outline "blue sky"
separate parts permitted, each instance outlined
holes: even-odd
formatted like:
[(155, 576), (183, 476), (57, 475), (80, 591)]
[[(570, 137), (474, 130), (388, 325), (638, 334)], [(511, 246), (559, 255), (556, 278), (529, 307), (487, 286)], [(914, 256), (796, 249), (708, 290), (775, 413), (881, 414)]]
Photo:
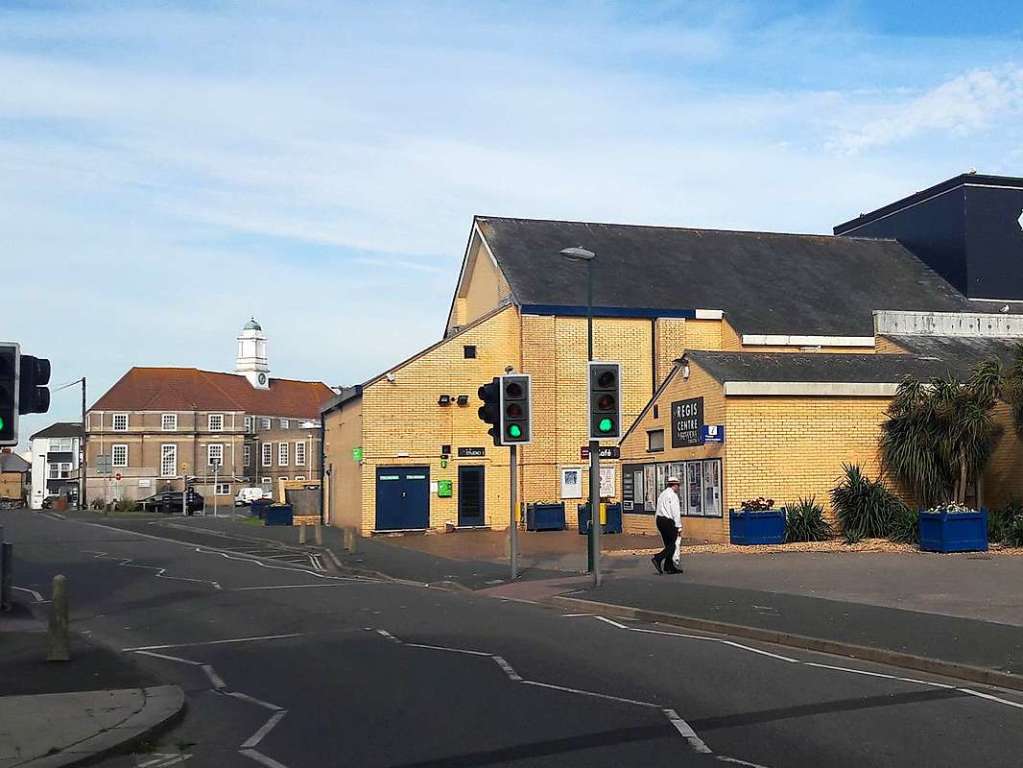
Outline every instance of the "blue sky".
[[(53, 361), (55, 385), (86, 374), (93, 401), (131, 365), (178, 364), (228, 371), (233, 364), (234, 336), (252, 313), (269, 335), (273, 374), (345, 385), (360, 381), (440, 338), (473, 213), (781, 231), (828, 232), (833, 224), (967, 169), (1022, 176), (1023, 8), (1011, 2), (662, 2), (88, 3), (0, 2), (0, 246), (4, 263), (24, 266), (6, 273), (2, 335)], [(50, 415), (25, 419), (24, 433), (77, 414), (77, 395), (56, 393)]]

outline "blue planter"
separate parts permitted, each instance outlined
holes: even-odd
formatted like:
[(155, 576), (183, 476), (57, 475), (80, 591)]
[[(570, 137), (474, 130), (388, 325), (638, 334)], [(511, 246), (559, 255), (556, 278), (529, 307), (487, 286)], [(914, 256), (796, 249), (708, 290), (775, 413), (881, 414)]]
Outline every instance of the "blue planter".
[(978, 511), (959, 513), (935, 512), (919, 511), (919, 547), (924, 550), (946, 553), (955, 552), (984, 551), (988, 550), (987, 525), (988, 511), (985, 507)]
[[(606, 521), (601, 530), (602, 533), (618, 534), (622, 533), (622, 508), (620, 503), (606, 504)], [(588, 534), (590, 530), (590, 513), (589, 504), (578, 505), (578, 529), (580, 534)]]
[(291, 505), (275, 505), (266, 508), (264, 519), (265, 526), (291, 526), (293, 523), (293, 510)]
[(535, 531), (564, 530), (566, 523), (564, 502), (555, 504), (531, 504), (527, 506), (526, 517), (526, 527), (528, 531)]
[(730, 527), (730, 543), (740, 545), (769, 544), (784, 544), (785, 536), (786, 512), (784, 508), (761, 511), (729, 511)]

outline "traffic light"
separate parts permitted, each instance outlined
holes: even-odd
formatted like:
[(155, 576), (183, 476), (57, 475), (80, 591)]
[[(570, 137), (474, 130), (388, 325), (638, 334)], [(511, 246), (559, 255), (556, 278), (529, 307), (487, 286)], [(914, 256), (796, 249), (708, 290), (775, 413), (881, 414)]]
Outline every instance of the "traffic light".
[(20, 353), (19, 346), (14, 343), (0, 343), (0, 446), (12, 446), (17, 444), (18, 440), (19, 385), (18, 370)]
[(499, 377), (494, 377), (490, 383), (480, 386), (478, 390), (478, 396), (484, 403), (478, 410), (478, 416), (484, 422), (493, 426), (487, 432), (492, 438), (495, 445), (501, 445), (500, 418), (500, 402), (501, 382)]
[(48, 411), (50, 403), (50, 392), (47, 386), (51, 375), (51, 368), (50, 361), (29, 355), (20, 355), (19, 414), (44, 413)]
[(529, 375), (519, 374), (512, 374), (501, 377), (501, 426), (502, 444), (506, 445), (531, 443), (531, 381)]
[(621, 438), (621, 394), (620, 367), (619, 363), (592, 362), (588, 363), (589, 440)]

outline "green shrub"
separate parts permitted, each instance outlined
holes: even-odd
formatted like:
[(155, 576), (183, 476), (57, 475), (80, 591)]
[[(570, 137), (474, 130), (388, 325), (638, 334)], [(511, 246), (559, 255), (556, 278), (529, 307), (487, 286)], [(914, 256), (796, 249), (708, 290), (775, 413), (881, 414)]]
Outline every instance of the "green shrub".
[(900, 503), (898, 508), (892, 516), (888, 537), (892, 541), (900, 543), (908, 543), (915, 544), (919, 542), (919, 519), (918, 512), (905, 505)]
[(863, 473), (858, 465), (843, 465), (844, 478), (831, 492), (832, 505), (840, 522), (846, 543), (853, 543), (864, 538), (887, 538), (892, 530), (893, 518), (906, 506), (879, 480), (871, 480)]
[(104, 509), (105, 503), (103, 499), (96, 497), (90, 503), (90, 507), (94, 510), (100, 510)]
[(817, 503), (815, 497), (806, 498), (801, 497), (796, 501), (787, 505), (785, 542), (802, 542), (823, 541), (833, 537), (832, 525), (824, 517), (823, 507)]
[(125, 499), (117, 500), (113, 505), (113, 511), (120, 513), (129, 512), (134, 510), (136, 506), (136, 501)]
[(988, 519), (988, 537), (990, 542), (1001, 542), (1008, 546), (1023, 546), (1023, 503), (1017, 500), (1012, 500), (1003, 507), (989, 510)]

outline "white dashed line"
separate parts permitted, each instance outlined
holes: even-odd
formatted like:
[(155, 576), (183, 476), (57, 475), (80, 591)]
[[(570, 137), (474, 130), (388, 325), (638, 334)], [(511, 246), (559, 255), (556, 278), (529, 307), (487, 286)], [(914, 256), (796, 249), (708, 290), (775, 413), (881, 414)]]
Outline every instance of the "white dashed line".
[(231, 589), (227, 591), (249, 591), (270, 590), (293, 589), (330, 588), (356, 586), (360, 585), (360, 582), (354, 581), (347, 581), (343, 583), (334, 583), (324, 584), (320, 583), (314, 584), (286, 585), (257, 586), (241, 587)]
[(516, 682), (521, 682), (522, 679), (507, 661), (501, 656), (494, 655), (492, 657), (498, 665), (507, 675), (510, 679)]
[(598, 615), (594, 617), (601, 621), (616, 627), (620, 629), (631, 629), (625, 625), (606, 617)]
[(625, 698), (602, 693), (537, 681), (527, 680), (521, 680), (522, 684), (546, 688), (581, 695), (645, 707), (660, 709), (660, 706), (654, 703)]
[(123, 648), (121, 652), (131, 652), (160, 650), (183, 647), (192, 647), (239, 643), (293, 638), (303, 636), (305, 633), (288, 633), (290, 634), (268, 635), (208, 641), (191, 642)]
[(207, 664), (203, 664), (201, 668), (213, 686), (217, 691), (224, 689), (226, 685), (223, 680), (211, 665)]
[(1023, 709), (1023, 704), (1005, 699), (981, 692), (966, 688), (957, 688), (957, 690), (970, 695), (984, 699), (989, 700), (1013, 707)]
[(50, 602), (45, 600), (41, 594), (37, 591), (27, 588), (15, 586), (12, 586), (12, 589), (30, 594), (34, 599), (36, 603)]
[(193, 661), (191, 660), (145, 650), (140, 650), (136, 651), (132, 651), (138, 654), (186, 664), (194, 666), (202, 666), (202, 662)]
[(409, 647), (426, 649), (468, 655), (491, 657), (493, 656), (488, 653), (473, 650), (452, 648), (425, 644), (409, 643), (401, 643)]
[(703, 742), (692, 728), (686, 721), (682, 719), (674, 709), (667, 708), (662, 710), (671, 723), (686, 740), (695, 752), (707, 754), (711, 753), (710, 748)]
[(739, 759), (721, 755), (717, 755), (716, 759), (723, 762), (744, 766), (748, 768), (767, 768), (765, 765), (759, 764)]
[(381, 629), (375, 630), (379, 635), (392, 642), (398, 644), (402, 643), (398, 639), (385, 630)]
[(282, 708), (276, 705), (238, 691), (224, 691), (225, 695), (231, 696), (238, 699), (263, 707), (272, 711), (280, 711)]
[(254, 749), (240, 749), (240, 753), (269, 768), (286, 768), (288, 767)]
[(136, 563), (133, 558), (124, 558), (118, 555), (110, 555), (106, 552), (101, 552), (86, 550), (82, 550), (83, 553), (93, 555), (95, 559), (101, 559), (118, 560), (117, 566), (132, 568), (151, 570), (155, 571), (154, 577), (159, 578), (194, 583), (210, 584), (216, 590), (222, 590), (221, 585), (216, 581), (175, 576), (166, 575), (167, 568)]
[(903, 677), (839, 666), (823, 664), (814, 662), (803, 662), (804, 665), (814, 667), (857, 674), (861, 675), (888, 679), (946, 689), (953, 689), (956, 687), (951, 685)]

